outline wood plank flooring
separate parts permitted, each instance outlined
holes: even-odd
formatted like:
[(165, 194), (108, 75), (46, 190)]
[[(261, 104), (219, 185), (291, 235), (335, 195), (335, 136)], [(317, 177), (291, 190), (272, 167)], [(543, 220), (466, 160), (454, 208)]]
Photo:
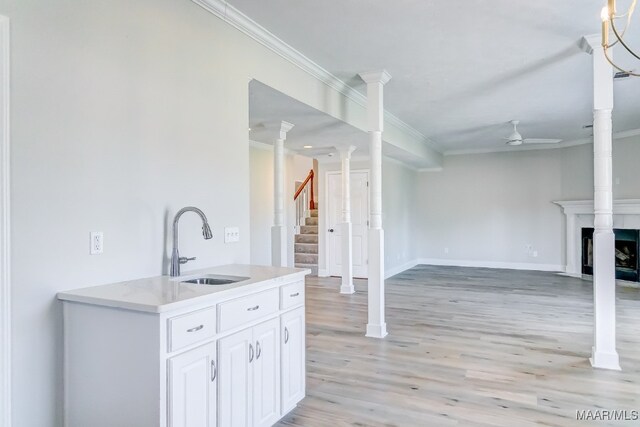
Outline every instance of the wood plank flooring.
[(623, 372), (593, 370), (588, 361), (592, 344), (592, 283), (551, 273), (450, 267), (419, 266), (387, 280), (387, 324), (389, 335), (384, 341), (364, 337), (366, 318), (366, 281), (356, 281), (356, 295), (339, 295), (339, 278), (307, 278), (307, 397), (295, 410), (280, 422), (280, 426), (495, 426), (514, 427), (545, 426), (639, 426), (640, 421), (576, 421), (576, 411), (585, 409), (640, 410), (640, 289), (618, 288), (618, 346)]

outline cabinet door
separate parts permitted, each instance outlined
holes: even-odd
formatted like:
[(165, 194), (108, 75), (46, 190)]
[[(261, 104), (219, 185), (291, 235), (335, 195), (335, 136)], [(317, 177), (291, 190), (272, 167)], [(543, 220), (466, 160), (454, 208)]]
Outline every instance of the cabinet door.
[(218, 421), (219, 426), (247, 427), (251, 425), (251, 397), (252, 384), (251, 367), (252, 361), (255, 360), (255, 350), (251, 329), (247, 329), (219, 340), (219, 367), (218, 380), (219, 384)]
[(305, 375), (306, 371), (305, 360), (305, 308), (301, 307), (297, 309), (282, 315), (281, 320), (281, 350), (282, 406), (282, 414), (285, 414), (295, 407), (298, 402), (304, 398), (305, 394)]
[(254, 345), (256, 349), (255, 359), (253, 363), (253, 425), (257, 427), (270, 426), (279, 420), (280, 416), (280, 356), (279, 333), (279, 319), (278, 318), (256, 325), (253, 330)]
[(216, 376), (217, 372), (216, 359), (216, 343), (210, 343), (169, 359), (168, 415), (170, 427), (216, 427)]

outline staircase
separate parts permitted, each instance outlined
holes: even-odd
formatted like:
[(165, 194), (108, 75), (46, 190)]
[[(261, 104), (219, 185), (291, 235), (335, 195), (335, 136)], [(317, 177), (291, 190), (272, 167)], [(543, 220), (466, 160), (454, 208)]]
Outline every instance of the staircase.
[(318, 275), (318, 210), (316, 204), (315, 209), (310, 210), (310, 216), (305, 219), (305, 225), (300, 226), (300, 234), (295, 235), (295, 267), (302, 268), (307, 268), (311, 270), (313, 275)]

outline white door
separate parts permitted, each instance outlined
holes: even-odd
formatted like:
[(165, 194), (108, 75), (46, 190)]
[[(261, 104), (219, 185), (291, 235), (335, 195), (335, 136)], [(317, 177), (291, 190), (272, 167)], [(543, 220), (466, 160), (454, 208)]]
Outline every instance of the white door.
[(279, 319), (274, 319), (257, 325), (253, 329), (253, 333), (255, 352), (255, 358), (253, 362), (253, 426), (260, 427), (269, 427), (280, 419), (280, 368), (279, 364), (280, 358)]
[[(368, 204), (369, 200), (368, 183), (368, 171), (351, 171), (351, 205), (353, 260), (353, 277), (368, 278)], [(327, 259), (329, 274), (333, 276), (341, 276), (341, 229), (340, 225), (342, 220), (342, 190), (341, 173), (328, 173), (327, 194), (328, 208), (327, 229)]]
[(281, 322), (281, 335), (280, 335), (282, 346), (281, 355), (282, 411), (283, 415), (287, 413), (295, 407), (298, 402), (304, 398), (305, 394), (305, 310), (306, 308), (302, 307), (282, 315)]
[(218, 426), (247, 427), (251, 425), (251, 409), (252, 385), (251, 364), (256, 356), (253, 341), (252, 330), (248, 329), (219, 340), (219, 355), (218, 359), (219, 367), (218, 378), (219, 388), (218, 393), (219, 397), (218, 404)]
[(169, 394), (168, 398), (169, 406), (169, 427), (216, 427), (216, 378), (217, 374), (216, 357), (216, 346), (214, 342), (169, 359)]

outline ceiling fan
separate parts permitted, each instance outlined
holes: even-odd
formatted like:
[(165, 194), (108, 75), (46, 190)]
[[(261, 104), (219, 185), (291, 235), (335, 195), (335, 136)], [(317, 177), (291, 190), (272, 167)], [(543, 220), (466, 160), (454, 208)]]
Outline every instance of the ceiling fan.
[(517, 130), (517, 126), (520, 122), (517, 120), (513, 120), (509, 123), (513, 125), (513, 131), (508, 137), (503, 139), (507, 140), (506, 145), (517, 146), (524, 144), (554, 144), (558, 143), (562, 141), (562, 139), (554, 139), (532, 138), (523, 138), (521, 134)]

